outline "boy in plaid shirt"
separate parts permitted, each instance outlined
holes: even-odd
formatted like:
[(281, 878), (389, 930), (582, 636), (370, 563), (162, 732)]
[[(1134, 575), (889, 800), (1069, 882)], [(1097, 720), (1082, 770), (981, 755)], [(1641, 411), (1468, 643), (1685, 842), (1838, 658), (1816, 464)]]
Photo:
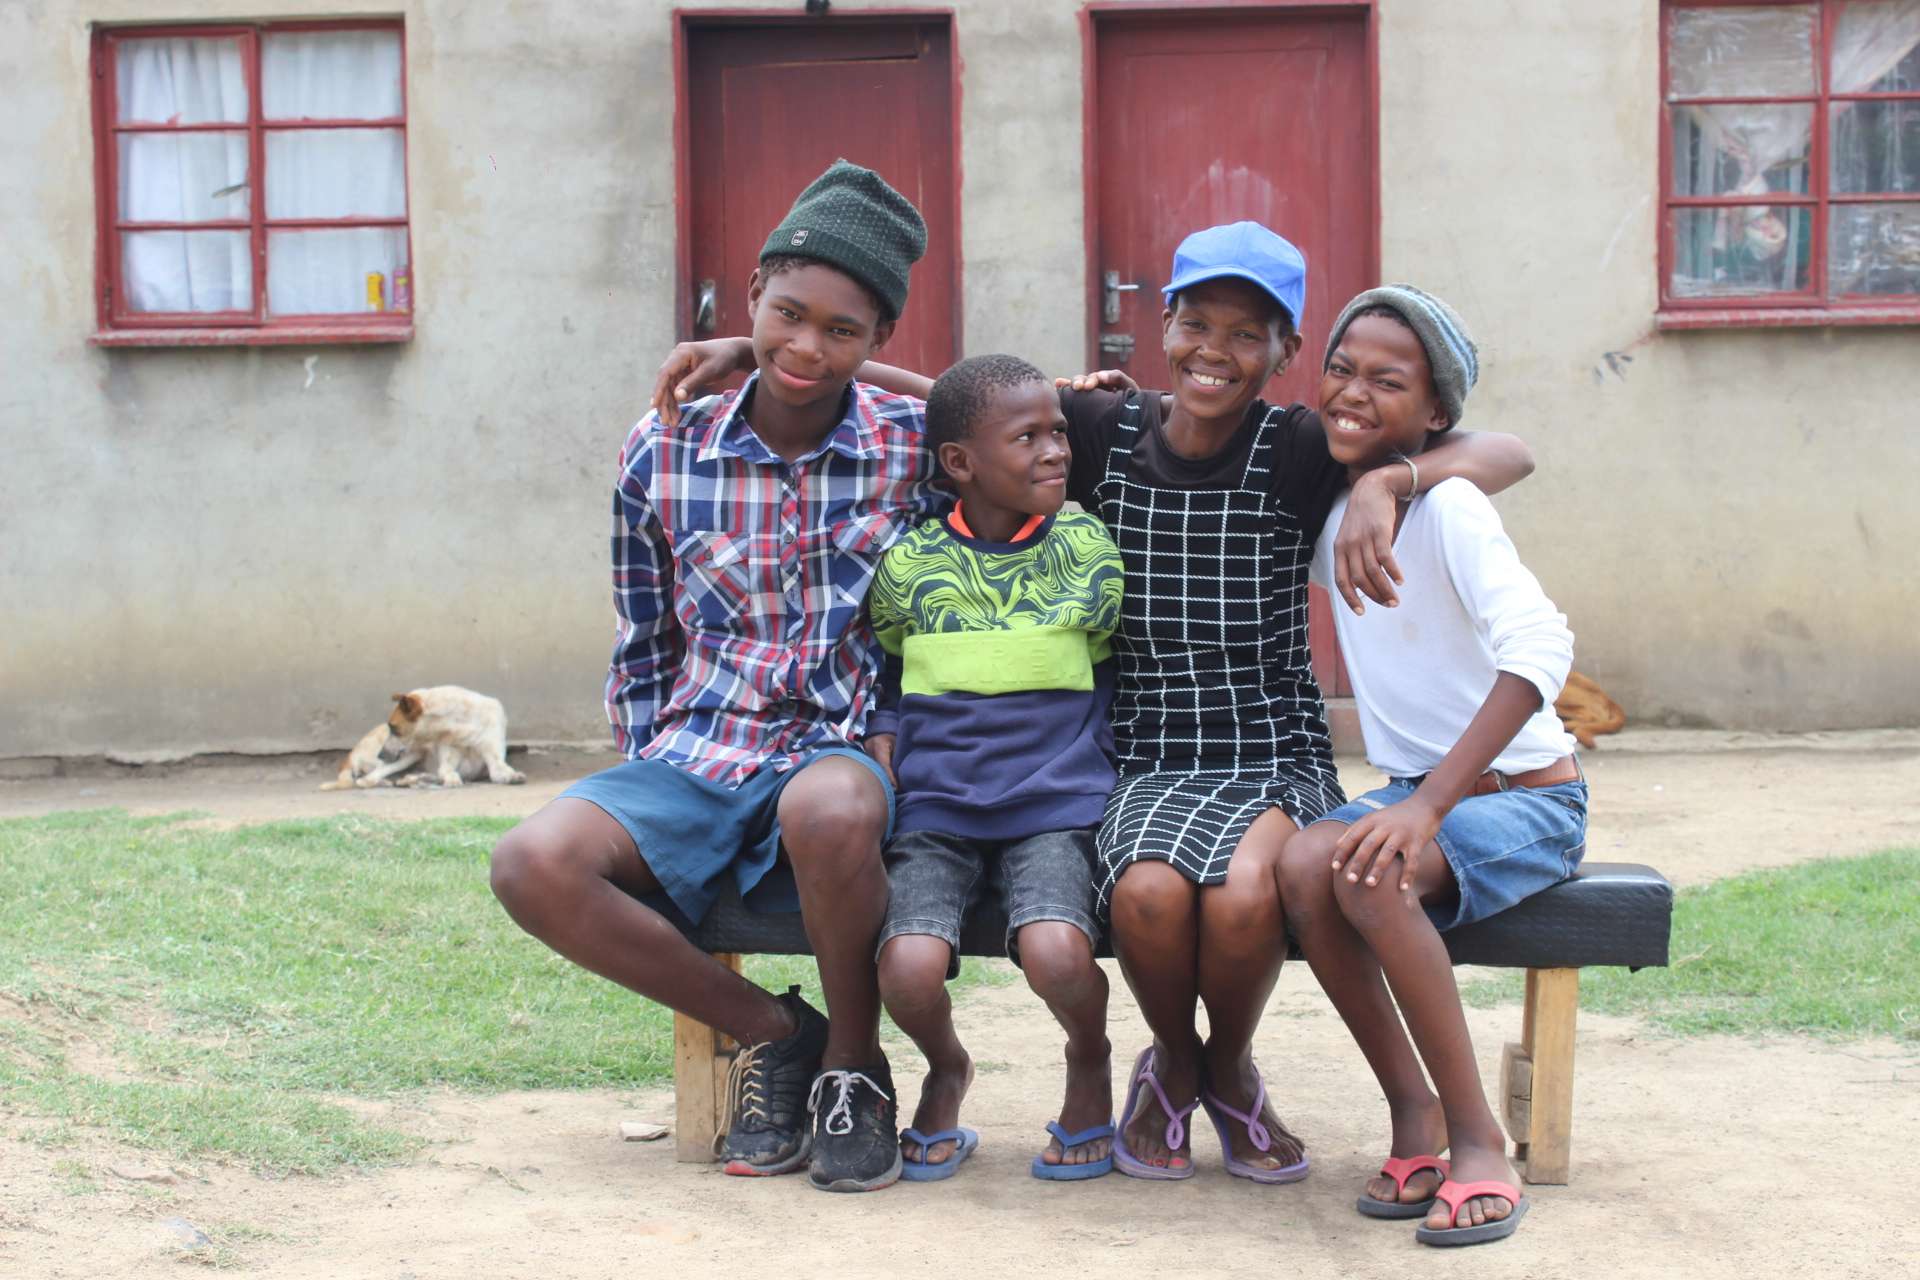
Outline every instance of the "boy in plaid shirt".
[[(726, 1172), (760, 1177), (809, 1167), (813, 1186), (863, 1191), (891, 1184), (901, 1169), (893, 1085), (877, 1040), (878, 997), (872, 953), (888, 900), (880, 847), (892, 824), (893, 794), (885, 772), (860, 750), (879, 654), (861, 605), (882, 555), (906, 528), (947, 508), (923, 441), (924, 404), (853, 381), (855, 370), (889, 338), (906, 300), (909, 268), (925, 251), (925, 225), (915, 208), (871, 171), (840, 161), (809, 186), (768, 240), (748, 290), (756, 371), (742, 389), (648, 414), (626, 440), (614, 496), (613, 575), (618, 623), (606, 694), (610, 721), (628, 761), (583, 780), (503, 837), (492, 857), (493, 890), (519, 925), (574, 962), (727, 1033), (744, 1046), (730, 1080)], [(643, 898), (664, 899), (697, 923), (717, 897), (729, 876), (751, 909), (801, 911), (820, 971), (830, 1022), (792, 990), (776, 998), (692, 945)]]

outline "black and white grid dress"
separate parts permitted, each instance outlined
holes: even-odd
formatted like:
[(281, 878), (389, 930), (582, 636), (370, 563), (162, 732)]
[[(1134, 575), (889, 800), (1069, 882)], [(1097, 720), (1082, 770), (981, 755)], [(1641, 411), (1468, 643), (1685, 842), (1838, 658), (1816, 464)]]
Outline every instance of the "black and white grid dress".
[(1210, 459), (1184, 459), (1164, 440), (1158, 395), (1081, 393), (1064, 397), (1074, 450), (1073, 497), (1102, 518), (1122, 552), (1126, 575), (1121, 627), (1114, 638), (1118, 670), (1113, 719), (1119, 776), (1098, 835), (1099, 914), (1109, 914), (1113, 887), (1127, 866), (1142, 859), (1167, 861), (1200, 886), (1224, 882), (1230, 855), (1253, 821), (1276, 806), (1304, 826), (1345, 801), (1335, 773), (1322, 700), (1310, 666), (1306, 586), (1313, 543), (1345, 475), (1328, 455), (1318, 418), (1301, 407), (1279, 408), (1256, 401), (1232, 443)]

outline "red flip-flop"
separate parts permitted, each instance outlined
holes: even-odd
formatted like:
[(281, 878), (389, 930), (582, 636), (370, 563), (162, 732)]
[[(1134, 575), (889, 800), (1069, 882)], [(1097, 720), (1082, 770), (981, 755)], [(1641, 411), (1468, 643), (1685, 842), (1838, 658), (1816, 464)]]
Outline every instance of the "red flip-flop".
[(1427, 1170), (1438, 1170), (1444, 1180), (1450, 1172), (1450, 1161), (1429, 1154), (1406, 1158), (1390, 1157), (1383, 1162), (1379, 1173), (1394, 1180), (1396, 1199), (1391, 1201), (1378, 1199), (1364, 1193), (1355, 1204), (1362, 1215), (1380, 1219), (1408, 1219), (1427, 1216), (1434, 1202), (1433, 1197), (1419, 1202), (1402, 1202), (1397, 1197), (1403, 1194), (1407, 1180), (1416, 1173)]
[(1512, 1236), (1531, 1203), (1513, 1184), (1497, 1180), (1483, 1180), (1468, 1183), (1444, 1182), (1437, 1191), (1436, 1199), (1449, 1207), (1449, 1222), (1457, 1224), (1460, 1209), (1467, 1201), (1480, 1196), (1498, 1196), (1509, 1200), (1513, 1207), (1507, 1218), (1478, 1225), (1435, 1230), (1422, 1226), (1416, 1229), (1416, 1239), (1423, 1244), (1438, 1246), (1468, 1245), (1493, 1241)]

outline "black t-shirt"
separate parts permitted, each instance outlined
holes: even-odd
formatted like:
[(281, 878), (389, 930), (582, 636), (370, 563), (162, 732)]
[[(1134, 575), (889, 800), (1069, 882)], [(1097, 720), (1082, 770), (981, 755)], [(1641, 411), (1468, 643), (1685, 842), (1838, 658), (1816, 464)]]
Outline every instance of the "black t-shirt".
[[(1064, 388), (1060, 393), (1072, 452), (1068, 495), (1090, 511), (1099, 512), (1094, 489), (1104, 475), (1123, 408), (1131, 397), (1141, 402), (1140, 426), (1129, 463), (1129, 478), (1154, 487), (1178, 489), (1232, 489), (1240, 487), (1259, 423), (1272, 407), (1256, 398), (1233, 436), (1221, 450), (1205, 458), (1188, 458), (1176, 452), (1165, 436), (1162, 393), (1147, 391), (1126, 395), (1110, 391), (1078, 392)], [(1281, 519), (1295, 522), (1309, 546), (1315, 544), (1334, 500), (1347, 487), (1347, 470), (1330, 456), (1318, 414), (1297, 403), (1284, 410), (1272, 433), (1273, 458), (1269, 491)]]

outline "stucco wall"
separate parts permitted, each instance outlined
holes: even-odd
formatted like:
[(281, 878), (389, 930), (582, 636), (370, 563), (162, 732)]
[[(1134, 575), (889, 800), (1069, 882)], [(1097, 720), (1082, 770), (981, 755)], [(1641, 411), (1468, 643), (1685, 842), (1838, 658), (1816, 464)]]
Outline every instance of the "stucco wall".
[[(87, 23), (154, 19), (152, 0), (0, 3), (0, 62), (13, 118), (0, 136), (0, 226), (13, 305), (0, 310), (0, 755), (305, 749), (346, 744), (381, 714), (387, 692), (427, 682), (466, 682), (507, 700), (514, 739), (596, 736), (609, 627), (605, 514), (614, 453), (673, 334), (671, 4), (621, 0), (420, 0), (370, 11), (307, 0), (193, 0), (168, 11), (197, 20), (398, 11), (407, 19), (418, 337), (406, 347), (107, 352), (91, 347), (94, 233)], [(1778, 728), (1920, 723), (1911, 542), (1920, 374), (1914, 330), (1652, 335), (1657, 4), (1391, 2), (1382, 25), (1384, 270), (1456, 298), (1480, 331), (1488, 370), (1470, 420), (1524, 432), (1541, 456), (1541, 475), (1501, 503), (1523, 552), (1573, 619), (1588, 668), (1641, 718)], [(959, 0), (965, 347), (1022, 351), (1052, 369), (1076, 368), (1084, 350), (1079, 33), (1074, 0)], [(1622, 376), (1604, 370), (1607, 351), (1629, 351)]]
[[(1920, 723), (1920, 576), (1908, 551), (1920, 536), (1920, 504), (1909, 481), (1920, 467), (1920, 328), (1655, 333), (1659, 3), (1541, 0), (1511, 5), (1395, 2), (1389, 6), (1382, 37), (1384, 276), (1415, 279), (1458, 302), (1477, 330), (1486, 365), (1468, 422), (1523, 433), (1539, 455), (1539, 475), (1500, 502), (1523, 555), (1568, 614), (1578, 637), (1577, 660), (1642, 722), (1788, 730)], [(1607, 353), (1632, 357), (1614, 373)]]
[[(384, 713), (387, 693), (425, 683), (464, 682), (504, 698), (515, 740), (604, 734), (599, 701), (611, 631), (605, 516), (615, 454), (672, 339), (674, 248), (670, 4), (621, 0), (478, 3), (432, 0), (357, 10), (314, 0), (198, 0), (164, 8), (148, 0), (0, 3), (0, 68), (14, 116), (0, 140), (0, 229), (15, 301), (1, 311), (0, 462), (0, 755), (302, 750), (348, 743)], [(93, 327), (93, 168), (88, 96), (89, 21), (254, 18), (399, 12), (406, 17), (410, 84), (410, 167), (418, 336), (406, 347), (99, 351), (85, 342)], [(966, 335), (1065, 368), (1080, 358), (1081, 218), (1077, 179), (1034, 191), (1023, 173), (1078, 174), (1078, 77), (1072, 5), (968, 4), (958, 26), (970, 122), (1017, 110), (1036, 125), (969, 129), (965, 150)]]

